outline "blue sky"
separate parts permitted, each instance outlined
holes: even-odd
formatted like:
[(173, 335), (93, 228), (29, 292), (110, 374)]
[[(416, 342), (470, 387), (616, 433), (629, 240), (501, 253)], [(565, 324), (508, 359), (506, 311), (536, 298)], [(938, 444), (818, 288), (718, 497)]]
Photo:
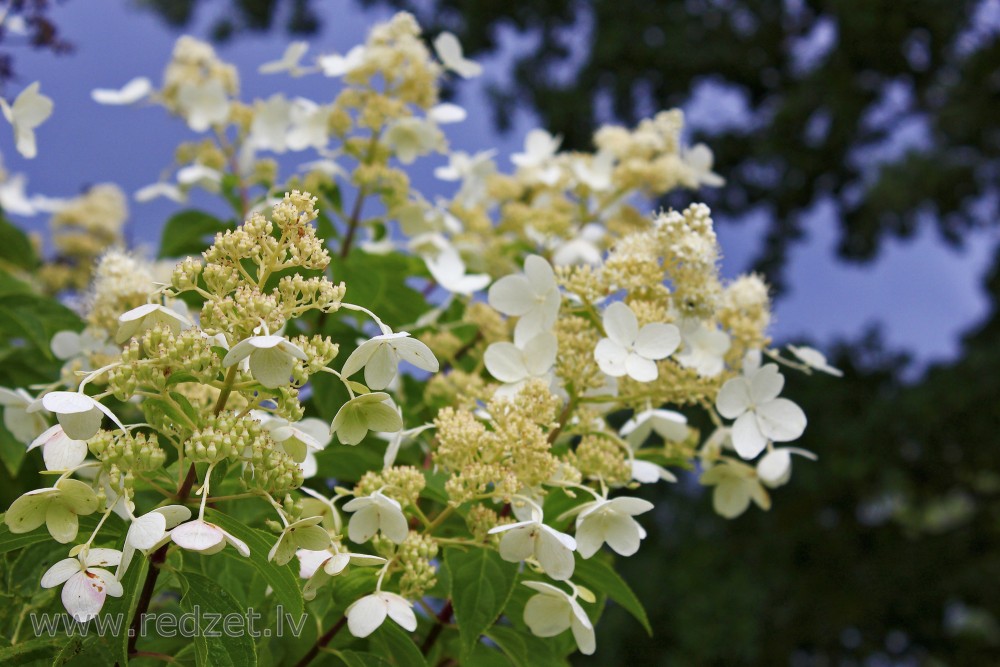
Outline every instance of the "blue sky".
[[(157, 82), (178, 34), (165, 28), (159, 20), (121, 0), (75, 0), (54, 5), (50, 15), (76, 49), (69, 57), (15, 50), (17, 81), (9, 88), (12, 95), (32, 81), (41, 80), (42, 91), (55, 100), (55, 113), (38, 131), (39, 157), (25, 161), (14, 151), (12, 133), (0, 127), (0, 147), (7, 170), (27, 174), (29, 192), (68, 197), (90, 184), (113, 180), (129, 193), (158, 179), (161, 171), (171, 163), (174, 147), (194, 136), (182, 122), (158, 108), (101, 107), (89, 99), (93, 87), (117, 87), (135, 76), (145, 75)], [(788, 268), (791, 292), (777, 305), (774, 332), (777, 339), (806, 335), (822, 343), (859, 334), (870, 323), (881, 322), (889, 345), (914, 352), (922, 362), (953, 357), (957, 350), (957, 336), (987, 313), (988, 302), (979, 285), (997, 244), (996, 231), (974, 232), (961, 252), (946, 247), (928, 225), (909, 241), (888, 240), (877, 262), (863, 265), (844, 264), (835, 259), (835, 211), (821, 202), (807, 219), (807, 241), (794, 247)], [(520, 149), (524, 134), (536, 124), (532, 115), (521, 109), (509, 134), (497, 135), (483, 91), (488, 82), (506, 75), (505, 64), (527, 37), (509, 32), (501, 33), (501, 53), (484, 61), (485, 77), (458, 85), (458, 102), (471, 111), (467, 122), (447, 127), (453, 149), (471, 151), (497, 148), (502, 168), (509, 167), (508, 156)], [(330, 80), (317, 76), (296, 79), (256, 74), (258, 64), (280, 57), (288, 38), (281, 32), (243, 37), (219, 49), (223, 58), (239, 66), (243, 99), (262, 98), (279, 91), (326, 101), (336, 93)], [(350, 0), (332, 0), (316, 5), (327, 13), (324, 32), (312, 40), (311, 54), (345, 50), (362, 40), (369, 26), (389, 12), (358, 9)], [(739, 225), (719, 225), (726, 275), (743, 270), (758, 248), (764, 232), (764, 219), (750, 214)], [(131, 237), (147, 243), (157, 240), (163, 221), (182, 206), (161, 201), (149, 204), (131, 204)], [(689, 110), (695, 118), (712, 108), (724, 116), (740, 103), (722, 90), (708, 86)], [(413, 181), (424, 194), (448, 193), (451, 185), (437, 182), (430, 173), (443, 159), (429, 158), (417, 163)], [(203, 11), (189, 31), (203, 37), (218, 3)], [(44, 216), (23, 220), (28, 228), (45, 229)], [(211, 199), (194, 197), (193, 204), (208, 206)]]

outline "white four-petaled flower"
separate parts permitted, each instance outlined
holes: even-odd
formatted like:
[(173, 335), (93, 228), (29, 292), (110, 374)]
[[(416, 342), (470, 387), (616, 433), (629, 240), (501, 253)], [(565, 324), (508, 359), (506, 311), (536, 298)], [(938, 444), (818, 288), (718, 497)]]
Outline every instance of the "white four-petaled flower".
[(681, 161), (688, 168), (691, 179), (698, 186), (703, 185), (711, 187), (721, 187), (726, 183), (724, 178), (712, 171), (714, 157), (711, 149), (703, 143), (699, 143), (689, 148), (682, 148), (680, 154)]
[(103, 416), (107, 416), (120, 428), (124, 431), (125, 427), (115, 415), (105, 406), (93, 398), (80, 392), (56, 391), (43, 395), (42, 400), (42, 406), (47, 410), (57, 415), (58, 420), (68, 437), (77, 440), (87, 440), (94, 436), (100, 428)]
[(11, 533), (17, 534), (30, 532), (44, 523), (54, 539), (63, 544), (71, 542), (76, 538), (79, 527), (78, 516), (88, 515), (97, 510), (98, 498), (90, 486), (80, 481), (66, 478), (58, 481), (54, 487), (29, 491), (14, 501), (4, 516), (4, 521)]
[(13, 390), (0, 386), (0, 404), (4, 410), (4, 425), (17, 440), (26, 444), (30, 442), (47, 429), (46, 412), (42, 408), (41, 400), (33, 397), (23, 389), (19, 388)]
[(335, 433), (342, 444), (355, 445), (361, 442), (369, 431), (388, 432), (397, 432), (403, 428), (402, 418), (389, 395), (383, 392), (374, 392), (356, 396), (343, 405), (338, 411), (331, 425), (331, 432)]
[(616, 301), (606, 308), (603, 317), (604, 328), (607, 336), (599, 341), (594, 352), (594, 357), (602, 371), (613, 377), (628, 376), (639, 382), (649, 382), (658, 378), (658, 369), (655, 362), (667, 357), (676, 350), (680, 342), (680, 332), (674, 324), (652, 323), (639, 328), (637, 317), (628, 305)]
[(580, 506), (576, 521), (576, 539), (578, 551), (583, 558), (590, 558), (599, 550), (602, 544), (607, 543), (612, 550), (623, 556), (631, 556), (637, 552), (641, 541), (646, 535), (646, 531), (632, 517), (653, 509), (653, 504), (643, 499), (628, 497), (620, 497), (609, 500), (605, 499), (592, 501)]
[(384, 139), (386, 143), (395, 153), (400, 162), (407, 165), (412, 163), (420, 156), (445, 147), (444, 135), (433, 121), (414, 117), (405, 117), (392, 122), (386, 130)]
[(171, 538), (174, 543), (185, 549), (208, 555), (217, 553), (223, 549), (227, 543), (234, 547), (242, 556), (246, 557), (250, 556), (250, 550), (246, 543), (231, 534), (220, 527), (202, 519), (198, 519), (179, 525), (171, 531)]
[(369, 496), (356, 497), (344, 505), (344, 511), (353, 512), (348, 528), (348, 535), (353, 542), (361, 544), (368, 541), (380, 530), (384, 537), (397, 544), (403, 543), (409, 532), (408, 524), (399, 502), (377, 491)]
[(366, 637), (379, 628), (388, 616), (407, 632), (413, 632), (417, 626), (417, 621), (410, 602), (401, 596), (390, 592), (376, 591), (375, 593), (365, 596), (350, 605), (345, 612), (348, 622), (348, 628), (352, 635), (359, 638)]
[(544, 524), (536, 517), (530, 520), (498, 526), (490, 530), (490, 534), (503, 533), (499, 546), (499, 553), (504, 560), (511, 562), (520, 562), (530, 557), (534, 557), (548, 576), (556, 580), (568, 580), (572, 575), (575, 567), (574, 552), (577, 546), (576, 541), (572, 536), (560, 532)]
[(721, 373), (725, 365), (724, 358), (731, 345), (730, 337), (725, 332), (698, 322), (685, 322), (681, 329), (683, 347), (676, 357), (677, 361), (686, 368), (693, 368), (701, 377), (714, 377)]
[(28, 447), (28, 451), (41, 447), (46, 470), (53, 471), (74, 469), (82, 464), (88, 452), (88, 447), (85, 441), (72, 439), (67, 436), (61, 425), (57, 424), (42, 432)]
[(766, 510), (770, 509), (770, 498), (753, 468), (741, 463), (727, 459), (726, 461), (710, 468), (701, 475), (699, 482), (707, 486), (715, 486), (713, 494), (713, 507), (718, 514), (732, 520), (745, 512), (752, 500), (762, 509)]
[(494, 283), (490, 288), (488, 294), (488, 301), (491, 307), (506, 315), (519, 317), (514, 334), (516, 342), (525, 341), (542, 332), (549, 331), (553, 328), (559, 311), (561, 296), (552, 266), (543, 258), (536, 255), (529, 255), (525, 260), (523, 273), (505, 276)]
[(170, 539), (170, 529), (190, 518), (192, 514), (190, 509), (182, 505), (168, 505), (152, 510), (144, 515), (132, 518), (129, 528), (126, 534), (125, 544), (116, 576), (120, 582), (127, 570), (136, 550), (145, 553), (160, 547)]
[(183, 84), (178, 88), (177, 99), (178, 108), (192, 130), (196, 132), (204, 132), (214, 125), (221, 125), (228, 119), (231, 105), (222, 82), (216, 79), (212, 79), (201, 83), (189, 82)]
[(287, 564), (294, 556), (299, 549), (314, 551), (324, 550), (329, 545), (331, 540), (329, 532), (319, 525), (323, 520), (323, 516), (314, 516), (300, 519), (286, 526), (268, 554), (268, 561), (274, 561), (278, 566)]
[(687, 424), (687, 418), (682, 414), (671, 410), (655, 409), (649, 409), (637, 413), (622, 426), (620, 433), (629, 443), (634, 448), (639, 448), (649, 437), (654, 432), (667, 442), (679, 442), (687, 438), (689, 431)]
[(466, 274), (466, 266), (458, 251), (449, 245), (435, 254), (426, 254), (424, 259), (428, 269), (435, 281), (444, 289), (455, 294), (469, 295), (486, 287), (490, 281), (490, 276), (486, 274)]
[(766, 447), (767, 441), (784, 442), (795, 440), (802, 435), (808, 420), (800, 407), (788, 399), (778, 398), (785, 381), (775, 364), (767, 364), (748, 375), (738, 376), (727, 381), (720, 390), (716, 400), (716, 407), (723, 417), (734, 420), (731, 436), (733, 445), (738, 454), (745, 459), (753, 459)]
[(358, 554), (339, 550), (335, 548), (331, 550), (314, 551), (300, 550), (297, 554), (300, 559), (300, 575), (308, 579), (303, 588), (303, 596), (307, 601), (315, 598), (317, 590), (327, 583), (330, 579), (343, 573), (349, 565), (362, 566), (372, 566), (384, 564), (387, 560), (381, 557), (365, 554)]
[(263, 411), (254, 410), (250, 413), (265, 427), (276, 444), (297, 463), (299, 463), (305, 478), (313, 477), (317, 472), (317, 464), (315, 453), (322, 450), (329, 444), (331, 437), (329, 425), (317, 418), (310, 417), (297, 422), (291, 422)]
[(484, 364), (492, 376), (506, 385), (500, 389), (500, 396), (510, 396), (516, 393), (525, 382), (535, 379), (551, 380), (553, 367), (557, 357), (557, 338), (552, 332), (542, 332), (529, 339), (520, 346), (504, 341), (491, 344), (484, 353)]
[(249, 357), (249, 369), (254, 378), (267, 388), (276, 388), (288, 383), (296, 359), (304, 361), (309, 359), (302, 349), (281, 336), (265, 335), (247, 338), (235, 345), (225, 356), (222, 363), (223, 367), (230, 367)]
[(23, 157), (31, 159), (37, 156), (37, 150), (34, 130), (50, 116), (54, 106), (52, 100), (39, 92), (40, 82), (34, 82), (22, 91), (11, 105), (0, 97), (0, 108), (4, 116), (13, 127), (17, 150)]
[(575, 596), (571, 596), (553, 585), (537, 581), (525, 581), (525, 585), (539, 593), (529, 599), (524, 608), (524, 620), (533, 634), (539, 637), (553, 637), (570, 628), (579, 649), (583, 654), (590, 655), (594, 653), (596, 646), (594, 627), (586, 613), (576, 600)]
[(280, 59), (274, 61), (270, 61), (259, 66), (258, 73), (263, 74), (274, 74), (282, 72), (288, 72), (290, 76), (296, 77), (301, 76), (309, 71), (308, 68), (303, 68), (300, 64), (303, 57), (308, 50), (310, 44), (305, 41), (294, 41), (289, 44)]
[(776, 448), (764, 455), (757, 463), (757, 476), (764, 485), (772, 488), (776, 488), (785, 484), (789, 481), (792, 470), (791, 454), (796, 454), (812, 460), (816, 460), (816, 455), (806, 449), (790, 448)]
[(47, 570), (41, 580), (41, 588), (51, 588), (64, 584), (61, 597), (64, 606), (74, 619), (82, 623), (94, 618), (100, 611), (108, 595), (121, 598), (123, 591), (122, 584), (105, 567), (117, 565), (121, 558), (121, 552), (113, 549), (101, 548), (83, 549), (76, 558), (69, 558), (58, 561)]
[(130, 310), (118, 317), (119, 326), (115, 341), (120, 344), (130, 339), (158, 326), (162, 326), (177, 334), (184, 328), (193, 326), (192, 322), (184, 315), (164, 306), (157, 304), (146, 304)]
[(482, 66), (474, 61), (465, 58), (462, 47), (456, 36), (449, 32), (442, 32), (433, 42), (435, 50), (445, 68), (455, 72), (466, 79), (478, 76), (482, 73)]
[(519, 167), (526, 168), (540, 167), (550, 160), (555, 154), (561, 143), (561, 137), (554, 137), (543, 129), (533, 129), (525, 136), (524, 152), (511, 155), (511, 162)]
[(438, 361), (429, 347), (418, 339), (413, 338), (406, 332), (380, 334), (361, 344), (348, 358), (342, 370), (342, 375), (346, 379), (364, 367), (366, 384), (373, 389), (385, 389), (396, 375), (400, 361), (405, 361), (427, 372), (436, 372), (439, 368)]

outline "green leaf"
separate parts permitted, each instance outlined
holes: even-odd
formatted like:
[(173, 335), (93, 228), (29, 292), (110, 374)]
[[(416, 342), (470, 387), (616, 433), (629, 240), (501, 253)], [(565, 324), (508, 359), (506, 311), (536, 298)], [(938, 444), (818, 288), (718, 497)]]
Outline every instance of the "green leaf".
[(388, 658), (393, 664), (403, 667), (426, 667), (427, 663), (421, 651), (411, 637), (397, 625), (388, 619), (371, 636), (371, 643), (377, 647), (381, 655)]
[(393, 667), (392, 663), (377, 655), (369, 653), (353, 651), (342, 651), (337, 654), (348, 667)]
[(64, 330), (79, 331), (84, 325), (77, 315), (55, 300), (32, 294), (9, 292), (0, 294), (0, 341), (9, 346), (11, 338), (21, 338), (38, 349), (49, 359), (54, 359), (50, 349), (50, 342), (55, 333)]
[(493, 626), (511, 596), (515, 583), (518, 568), (518, 564), (504, 561), (497, 552), (491, 549), (474, 548), (467, 551), (456, 549), (446, 549), (444, 557), (451, 583), (451, 598), (460, 635), (462, 660), (465, 661), (479, 641), (479, 636)]
[(496, 625), (487, 632), (487, 636), (497, 644), (515, 667), (563, 667), (567, 665), (567, 661), (553, 653), (547, 640), (535, 636), (527, 632), (507, 626)]
[(11, 223), (4, 217), (0, 217), (0, 260), (25, 269), (33, 269), (39, 262), (33, 246), (27, 235), (20, 229)]
[(30, 661), (48, 657), (55, 653), (57, 646), (65, 643), (65, 637), (40, 637), (20, 642), (0, 649), (0, 664), (9, 665), (25, 664)]
[(346, 259), (336, 259), (331, 264), (334, 282), (345, 281), (347, 289), (345, 300), (351, 303), (362, 304), (380, 317), (387, 324), (395, 328), (415, 322), (428, 308), (426, 301), (421, 294), (406, 284), (407, 279), (426, 272), (419, 259), (396, 253), (385, 255), (371, 255), (355, 248)]
[(137, 553), (133, 559), (121, 582), (124, 594), (118, 598), (108, 597), (100, 614), (110, 619), (123, 619), (117, 633), (111, 632), (106, 633), (101, 639), (116, 662), (122, 665), (127, 664), (129, 634), (128, 633), (149, 569), (149, 559)]
[(273, 590), (275, 598), (284, 607), (283, 611), (297, 618), (303, 613), (303, 600), (297, 576), (289, 565), (279, 566), (267, 560), (267, 556), (277, 537), (252, 528), (232, 517), (213, 509), (207, 509), (206, 520), (221, 527), (246, 543), (250, 549), (250, 557), (243, 557), (233, 549), (228, 547), (221, 552), (241, 563), (245, 563), (257, 570)]
[(195, 210), (185, 210), (174, 215), (167, 221), (162, 233), (158, 258), (165, 258), (181, 257), (200, 254), (209, 244), (211, 239), (215, 234), (230, 229), (230, 225), (207, 213)]
[(11, 477), (16, 477), (22, 463), (27, 453), (24, 443), (17, 441), (14, 436), (0, 423), (0, 459), (6, 467)]
[[(12, 533), (3, 521), (4, 514), (0, 514), (0, 554), (8, 552), (41, 542), (54, 540), (44, 525), (27, 533), (16, 534)], [(96, 528), (97, 520), (94, 516), (79, 517), (79, 534), (88, 535)]]
[[(213, 579), (190, 572), (177, 573), (184, 591), (180, 604), (186, 612), (194, 613), (199, 623), (207, 619), (205, 613), (218, 614), (222, 620), (213, 628), (202, 628), (194, 637), (196, 656), (196, 664), (217, 667), (229, 665), (236, 667), (252, 667), (257, 664), (257, 660), (254, 642), (249, 632), (252, 628), (243, 608), (232, 596)], [(229, 623), (239, 616), (244, 621), (235, 628)]]
[(648, 635), (652, 637), (652, 629), (647, 614), (641, 603), (629, 586), (613, 568), (609, 562), (598, 556), (588, 559), (577, 559), (575, 571), (575, 576), (579, 581), (595, 592), (604, 592), (611, 599), (620, 605), (642, 624)]

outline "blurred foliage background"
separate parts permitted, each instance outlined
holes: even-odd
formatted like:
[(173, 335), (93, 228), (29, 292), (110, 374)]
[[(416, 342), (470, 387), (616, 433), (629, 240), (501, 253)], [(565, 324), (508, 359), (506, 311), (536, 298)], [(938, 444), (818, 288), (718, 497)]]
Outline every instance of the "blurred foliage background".
[[(534, 35), (533, 46), (518, 52), (509, 81), (490, 90), (499, 130), (517, 105), (529, 104), (567, 147), (589, 147), (590, 132), (603, 121), (633, 122), (653, 109), (683, 105), (704, 84), (737, 96), (744, 109), (735, 122), (696, 129), (692, 140), (709, 142), (728, 185), (704, 196), (726, 225), (755, 210), (767, 214), (766, 241), (756, 262), (781, 295), (786, 261), (802, 234), (802, 219), (820, 203), (832, 204), (841, 257), (848, 262), (875, 262), (886, 238), (912, 236), (922, 225), (935, 225), (943, 242), (960, 246), (976, 229), (996, 225), (1000, 142), (1000, 7), (995, 0), (532, 0), (361, 0), (366, 5), (413, 11), (431, 37), (445, 29), (455, 32), (473, 57), (497, 50), (502, 28)], [(677, 665), (1000, 665), (1000, 379), (1000, 255), (984, 286), (991, 301), (991, 314), (963, 338), (959, 359), (917, 369), (905, 353), (887, 349), (874, 329), (837, 345), (833, 359), (846, 377), (795, 379), (791, 391), (812, 420), (802, 445), (819, 453), (819, 464), (797, 464), (791, 483), (767, 514), (755, 510), (730, 523), (715, 516), (707, 499), (691, 502), (697, 485), (683, 484), (653, 490), (660, 513), (643, 550), (624, 564), (625, 574), (646, 605), (657, 633), (651, 640), (622, 610), (611, 610), (599, 626), (600, 664)], [(228, 0), (228, 12), (212, 29), (217, 40), (237, 39), (246, 31), (279, 30), (308, 36), (337, 18), (316, 0)], [(193, 19), (199, 0), (137, 0), (179, 29)], [(4, 360), (0, 385), (22, 369)]]

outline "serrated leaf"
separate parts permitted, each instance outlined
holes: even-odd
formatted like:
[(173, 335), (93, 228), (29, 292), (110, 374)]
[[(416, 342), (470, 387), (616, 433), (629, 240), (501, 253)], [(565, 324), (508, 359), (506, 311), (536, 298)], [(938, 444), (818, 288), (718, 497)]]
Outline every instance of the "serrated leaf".
[(518, 564), (504, 561), (495, 550), (474, 548), (468, 551), (446, 549), (444, 556), (451, 583), (451, 598), (460, 635), (463, 662), (471, 654), (481, 635), (493, 626), (509, 600), (515, 584)]
[(225, 621), (225, 628), (230, 628), (230, 619), (238, 616), (243, 618), (243, 623), (239, 632), (224, 631), (221, 622), (213, 629), (206, 629), (195, 634), (194, 639), (196, 654), (196, 664), (211, 667), (224, 667), (228, 665), (235, 667), (252, 667), (257, 664), (257, 660), (254, 642), (249, 633), (251, 622), (246, 615), (245, 611), (230, 594), (215, 581), (207, 577), (189, 572), (177, 573), (184, 591), (180, 604), (184, 611), (202, 615), (206, 613), (219, 614)]
[(575, 577), (590, 588), (603, 593), (620, 605), (642, 624), (648, 635), (652, 637), (652, 629), (645, 610), (642, 604), (628, 585), (613, 568), (610, 563), (599, 557), (594, 557), (590, 559), (577, 559)]
[(37, 660), (54, 654), (59, 646), (65, 643), (65, 637), (40, 637), (20, 642), (0, 649), (0, 664), (9, 665), (25, 664), (32, 660)]
[(285, 612), (297, 619), (303, 612), (303, 600), (297, 576), (290, 565), (279, 566), (267, 560), (267, 556), (277, 536), (272, 536), (247, 526), (233, 517), (209, 508), (206, 512), (206, 520), (216, 524), (245, 542), (250, 550), (250, 557), (242, 557), (234, 549), (226, 548), (220, 553), (256, 569), (272, 588), (275, 597), (283, 606)]

